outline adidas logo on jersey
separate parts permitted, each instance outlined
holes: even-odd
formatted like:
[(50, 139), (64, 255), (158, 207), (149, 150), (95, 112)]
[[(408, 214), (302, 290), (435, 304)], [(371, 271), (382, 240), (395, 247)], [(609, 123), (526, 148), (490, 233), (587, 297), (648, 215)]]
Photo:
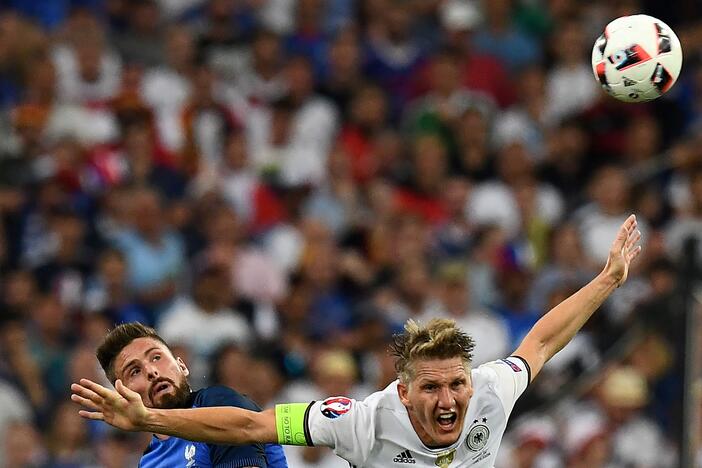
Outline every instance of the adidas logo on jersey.
[(405, 450), (397, 455), (394, 459), (393, 457), (393, 462), (398, 463), (416, 464), (416, 461), (412, 456), (411, 452), (409, 450)]

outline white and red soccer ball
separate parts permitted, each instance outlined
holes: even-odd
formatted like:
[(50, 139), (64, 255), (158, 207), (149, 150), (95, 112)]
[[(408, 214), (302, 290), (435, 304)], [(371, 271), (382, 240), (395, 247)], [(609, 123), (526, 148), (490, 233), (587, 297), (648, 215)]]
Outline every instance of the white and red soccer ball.
[(658, 19), (647, 15), (641, 14), (617, 18), (606, 26), (604, 32), (595, 42), (592, 53), (592, 62), (593, 72), (605, 91), (616, 99), (627, 102), (643, 102), (658, 98), (670, 89), (678, 78), (682, 63), (682, 51), (679, 39), (670, 27)]

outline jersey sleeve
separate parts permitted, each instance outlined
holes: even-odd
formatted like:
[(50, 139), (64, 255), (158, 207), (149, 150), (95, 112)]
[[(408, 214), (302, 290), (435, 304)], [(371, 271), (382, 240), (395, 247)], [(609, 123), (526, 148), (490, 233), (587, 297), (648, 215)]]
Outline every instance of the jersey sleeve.
[(280, 405), (276, 407), (277, 428), (279, 440), (283, 444), (296, 445), (325, 446), (332, 448), (335, 454), (348, 461), (353, 465), (362, 465), (372, 451), (375, 438), (375, 412), (372, 405), (363, 401), (359, 401), (344, 397), (331, 397), (323, 401), (313, 402), (307, 405), (300, 404)]
[(531, 370), (527, 362), (523, 358), (516, 356), (511, 356), (506, 358), (486, 363), (478, 367), (479, 370), (487, 372), (491, 374), (492, 385), (500, 400), (505, 410), (505, 413), (509, 416), (517, 400), (526, 389), (531, 379)]
[[(255, 444), (236, 446), (231, 445), (207, 444), (209, 451), (212, 468), (224, 468), (255, 467), (264, 468), (271, 467), (275, 468), (286, 467), (288, 464), (271, 464), (267, 462), (267, 452), (262, 444)], [(231, 406), (259, 412), (261, 408), (249, 399), (228, 387), (214, 386), (200, 391), (195, 401), (195, 407)], [(284, 454), (281, 459), (285, 461)]]

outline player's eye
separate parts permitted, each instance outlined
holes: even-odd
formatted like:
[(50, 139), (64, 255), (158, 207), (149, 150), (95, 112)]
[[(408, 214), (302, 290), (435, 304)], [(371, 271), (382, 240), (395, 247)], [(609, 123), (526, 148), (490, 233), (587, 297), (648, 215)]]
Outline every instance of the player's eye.
[(452, 383), (452, 388), (454, 389), (458, 389), (462, 387), (465, 383), (464, 381), (456, 381)]
[(432, 391), (436, 389), (438, 387), (434, 384), (427, 384), (423, 386), (424, 390), (428, 391)]
[(130, 369), (129, 376), (132, 377), (138, 375), (138, 374), (140, 371), (141, 370), (137, 367)]
[(152, 359), (152, 360), (157, 361), (155, 360), (160, 360), (161, 355), (159, 354), (155, 354)]

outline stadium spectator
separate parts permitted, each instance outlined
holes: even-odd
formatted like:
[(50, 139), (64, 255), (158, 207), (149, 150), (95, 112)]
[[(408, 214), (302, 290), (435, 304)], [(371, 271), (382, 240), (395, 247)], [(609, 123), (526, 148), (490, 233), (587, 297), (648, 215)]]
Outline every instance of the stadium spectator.
[(248, 346), (252, 338), (252, 330), (244, 317), (238, 312), (230, 308), (235, 293), (231, 288), (231, 281), (229, 271), (225, 266), (210, 265), (204, 264), (195, 274), (191, 295), (179, 298), (163, 314), (159, 320), (156, 327), (160, 335), (167, 341), (186, 346), (190, 352), (193, 365), (206, 361), (223, 342), (232, 342), (242, 346)]
[(125, 258), (127, 266), (127, 283), (130, 290), (147, 309), (150, 322), (154, 321), (174, 297), (184, 264), (184, 251), (182, 241), (179, 235), (169, 229), (164, 218), (163, 203), (155, 191), (147, 188), (140, 188), (132, 192), (130, 210), (131, 214), (130, 225), (125, 229), (116, 233), (113, 241), (116, 248), (121, 251)]

